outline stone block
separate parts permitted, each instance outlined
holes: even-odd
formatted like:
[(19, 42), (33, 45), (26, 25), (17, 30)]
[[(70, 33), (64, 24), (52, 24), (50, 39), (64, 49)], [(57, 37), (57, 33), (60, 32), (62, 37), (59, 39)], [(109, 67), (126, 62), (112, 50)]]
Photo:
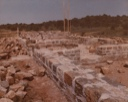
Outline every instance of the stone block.
[(75, 77), (79, 75), (79, 73), (72, 71), (67, 71), (69, 72), (64, 72), (64, 81), (67, 85), (72, 86), (72, 83)]
[(54, 64), (53, 67), (53, 72), (56, 76), (57, 70), (57, 68), (62, 64), (58, 63), (60, 64)]
[(101, 96), (104, 91), (104, 89), (95, 87), (85, 87), (84, 90), (84, 94), (86, 98), (86, 101), (89, 102), (98, 102), (98, 100), (99, 100)]
[(85, 78), (77, 78), (75, 81), (75, 93), (78, 95), (83, 95), (83, 86), (88, 83), (88, 80)]

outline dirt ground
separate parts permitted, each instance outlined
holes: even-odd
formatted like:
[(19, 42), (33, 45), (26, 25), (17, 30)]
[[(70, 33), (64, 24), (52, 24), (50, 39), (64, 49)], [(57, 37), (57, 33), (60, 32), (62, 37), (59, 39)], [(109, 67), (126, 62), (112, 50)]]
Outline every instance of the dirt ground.
[[(45, 75), (41, 77), (39, 76), (34, 76), (34, 79), (31, 81), (29, 81), (28, 86), (25, 91), (27, 92), (27, 95), (25, 97), (23, 102), (68, 102), (65, 96), (59, 89), (53, 81), (45, 74)], [(38, 65), (33, 59), (27, 56), (20, 56), (18, 57), (14, 57), (7, 61), (2, 61), (1, 60), (0, 65), (8, 65), (10, 64), (15, 66), (15, 68), (17, 68), (21, 70), (22, 71), (26, 72), (30, 70), (35, 69), (41, 67), (39, 68), (43, 68), (43, 67)]]
[(67, 99), (65, 97), (56, 86), (53, 81), (52, 81), (46, 76), (42, 77), (44, 78), (39, 77), (35, 77), (34, 80), (29, 83), (29, 87), (27, 89), (28, 94), (25, 98), (24, 102), (35, 102), (35, 100), (43, 100), (43, 102), (67, 102)]
[[(127, 61), (128, 60), (121, 60), (117, 61), (114, 61), (110, 64), (106, 63), (108, 62), (94, 64), (90, 65), (88, 65), (89, 67), (95, 70), (96, 70), (97, 73), (102, 73), (106, 76), (111, 79), (111, 80), (116, 81), (125, 86), (128, 87), (128, 67), (124, 67), (124, 66)], [(106, 68), (107, 69), (103, 72), (102, 72), (102, 68)]]

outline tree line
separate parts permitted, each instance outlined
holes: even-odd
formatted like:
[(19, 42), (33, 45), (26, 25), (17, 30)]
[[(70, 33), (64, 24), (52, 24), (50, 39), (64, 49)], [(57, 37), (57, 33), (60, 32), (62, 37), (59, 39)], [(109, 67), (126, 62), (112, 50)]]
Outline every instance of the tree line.
[[(112, 16), (104, 14), (102, 15), (92, 16), (88, 16), (81, 18), (75, 18), (71, 19), (71, 30), (73, 31), (79, 28), (79, 29), (83, 29), (87, 28), (88, 29), (102, 27), (108, 27), (112, 30), (116, 30), (115, 29), (120, 27), (122, 29), (127, 30), (128, 26), (128, 16), (124, 15), (120, 16), (119, 15), (115, 16)], [(22, 23), (18, 24), (19, 23), (13, 24), (4, 24), (0, 25), (0, 29), (4, 29), (8, 30), (15, 31), (17, 30), (17, 26), (20, 30), (31, 31), (37, 31), (42, 30), (46, 31), (51, 30), (59, 30), (63, 31), (63, 20), (59, 20), (57, 21), (50, 21), (37, 24), (32, 23), (30, 24), (26, 24)]]

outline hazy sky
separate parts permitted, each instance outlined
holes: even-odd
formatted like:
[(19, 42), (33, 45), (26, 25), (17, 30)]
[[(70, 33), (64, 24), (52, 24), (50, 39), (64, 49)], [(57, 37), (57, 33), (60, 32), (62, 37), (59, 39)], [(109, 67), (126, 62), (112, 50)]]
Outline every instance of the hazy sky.
[[(40, 23), (45, 21), (54, 20), (58, 20), (63, 19), (63, 13), (62, 0), (0, 0), (0, 24), (13, 23)], [(71, 13), (70, 17), (72, 18), (76, 17), (79, 18), (84, 17), (87, 15), (100, 15), (104, 14), (115, 15), (128, 15), (128, 0), (69, 0), (71, 1), (70, 5), (71, 9)]]

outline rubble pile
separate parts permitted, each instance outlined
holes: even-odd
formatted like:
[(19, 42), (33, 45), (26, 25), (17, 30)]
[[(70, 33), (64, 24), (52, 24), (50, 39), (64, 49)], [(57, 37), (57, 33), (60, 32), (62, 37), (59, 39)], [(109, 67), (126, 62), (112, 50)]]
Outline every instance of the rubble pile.
[(21, 55), (27, 55), (27, 51), (26, 50), (20, 43), (18, 39), (10, 38), (4, 38), (0, 40), (0, 49), (1, 47), (0, 56), (0, 60), (3, 59), (7, 59), (14, 56)]
[[(29, 81), (32, 81), (34, 78), (34, 76), (44, 76), (45, 70), (43, 69), (39, 69), (33, 70), (35, 69), (30, 69), (27, 71), (23, 71), (19, 69), (13, 65), (9, 64), (11, 65), (6, 66), (8, 65), (0, 66), (0, 102), (23, 102), (25, 95), (26, 97), (27, 93), (26, 89), (28, 86)], [(27, 65), (26, 68), (28, 67)]]

